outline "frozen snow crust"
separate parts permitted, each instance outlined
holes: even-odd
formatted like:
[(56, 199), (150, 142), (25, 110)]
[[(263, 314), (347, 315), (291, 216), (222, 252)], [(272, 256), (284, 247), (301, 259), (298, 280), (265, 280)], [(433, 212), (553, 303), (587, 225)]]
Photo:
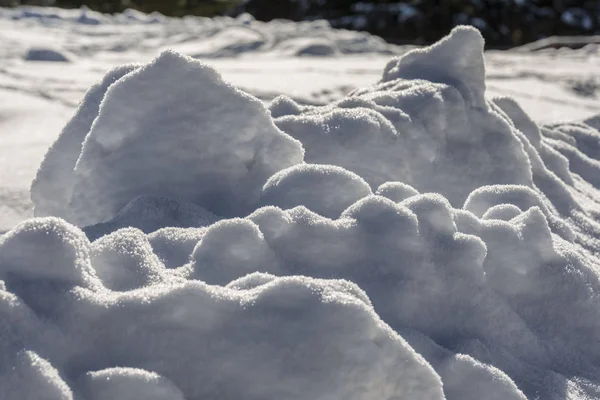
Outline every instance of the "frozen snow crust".
[(266, 109), (259, 101), (223, 82), (216, 71), (197, 61), (168, 51), (147, 65), (118, 67), (90, 91), (43, 161), (31, 190), (38, 218), (23, 223), (0, 240), (0, 387), (6, 400), (34, 398), (65, 399), (480, 399), (587, 399), (600, 397), (600, 322), (599, 207), (600, 135), (593, 122), (537, 126), (511, 98), (486, 99), (482, 38), (474, 29), (459, 27), (438, 44), (391, 60), (378, 84), (352, 92), (344, 99), (322, 107), (303, 106), (281, 96)]

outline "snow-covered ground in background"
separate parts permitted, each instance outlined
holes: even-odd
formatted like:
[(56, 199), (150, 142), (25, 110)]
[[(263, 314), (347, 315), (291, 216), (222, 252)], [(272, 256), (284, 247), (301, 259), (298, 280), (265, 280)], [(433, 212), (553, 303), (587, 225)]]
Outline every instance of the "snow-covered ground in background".
[(348, 399), (353, 400), (444, 399), (453, 400), (592, 399), (600, 397), (600, 119), (600, 51), (593, 44), (579, 50), (548, 50), (540, 52), (484, 52), (481, 36), (471, 28), (459, 28), (441, 42), (424, 50), (394, 47), (363, 33), (335, 31), (320, 22), (294, 24), (287, 22), (259, 23), (248, 17), (174, 20), (134, 12), (108, 17), (86, 10), (21, 9), (0, 11), (0, 229), (9, 232), (0, 238), (0, 393), (8, 400), (35, 398), (62, 399)]

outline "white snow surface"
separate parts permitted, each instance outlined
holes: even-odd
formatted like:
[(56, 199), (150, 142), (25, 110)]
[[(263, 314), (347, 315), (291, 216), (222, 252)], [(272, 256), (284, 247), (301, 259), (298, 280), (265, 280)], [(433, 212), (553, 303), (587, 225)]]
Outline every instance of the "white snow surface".
[[(331, 68), (385, 60), (381, 54), (368, 61), (349, 58), (338, 43), (334, 58), (305, 32), (320, 29), (336, 41), (356, 34), (334, 31), (319, 22), (296, 26), (288, 22), (261, 24), (246, 16), (238, 19), (185, 19), (186, 29), (163, 17), (130, 12), (112, 17), (80, 10), (22, 8), (0, 13), (1, 33), (31, 48), (40, 32), (81, 38), (65, 50), (68, 62), (26, 61), (5, 57), (0, 96), (13, 95), (0, 112), (0, 129), (6, 145), (32, 126), (24, 110), (34, 107), (51, 122), (34, 121), (58, 132), (62, 114), (73, 114), (44, 158), (30, 189), (36, 215), (0, 236), (0, 391), (3, 399), (314, 399), (583, 400), (600, 398), (600, 179), (600, 114), (592, 97), (557, 109), (572, 121), (541, 120), (531, 111), (554, 103), (536, 99), (534, 108), (493, 85), (503, 79), (524, 90), (520, 77), (493, 78), (495, 61), (514, 75), (516, 58), (597, 65), (598, 57), (581, 51), (566, 56), (493, 53), (484, 58), (483, 39), (474, 28), (459, 27), (436, 45), (407, 52), (387, 46), (381, 51), (401, 54), (380, 64), (378, 78), (367, 84), (359, 80), (345, 96), (319, 103), (288, 92), (267, 103), (227, 83), (227, 65), (244, 68), (251, 58), (211, 65), (169, 49), (148, 62), (115, 67), (89, 89), (75, 111), (62, 91), (50, 88), (41, 97), (34, 71), (46, 74), (78, 71), (109, 66), (108, 33), (122, 31), (159, 32), (175, 36), (211, 27), (229, 52), (250, 52), (260, 59), (255, 65), (310, 65)], [(308, 63), (280, 43), (283, 37), (298, 44), (307, 42), (329, 57)], [(557, 73), (575, 79), (581, 71), (538, 64), (539, 77)], [(130, 43), (142, 61), (165, 43), (142, 46)], [(550, 98), (565, 100), (554, 78), (549, 78)], [(34, 157), (5, 148), (7, 164), (20, 157)], [(27, 136), (31, 148), (43, 146), (37, 131)], [(266, 31), (272, 34), (269, 48), (255, 43)], [(18, 24), (32, 28), (30, 37), (12, 32)], [(20, 191), (6, 183), (2, 199)], [(120, 61), (134, 61), (133, 49)], [(215, 50), (215, 41), (197, 44)], [(251, 27), (256, 36), (238, 32)], [(224, 79), (214, 67), (224, 66)], [(4, 46), (16, 55), (17, 46)]]

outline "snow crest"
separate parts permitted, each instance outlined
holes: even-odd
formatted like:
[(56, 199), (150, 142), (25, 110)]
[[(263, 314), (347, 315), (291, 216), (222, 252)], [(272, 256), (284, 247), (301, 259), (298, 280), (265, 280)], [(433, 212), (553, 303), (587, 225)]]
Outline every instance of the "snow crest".
[(0, 320), (8, 333), (0, 337), (0, 375), (7, 383), (9, 400), (42, 391), (51, 398), (250, 399), (280, 398), (299, 399), (583, 399), (599, 397), (600, 268), (599, 133), (592, 122), (539, 126), (510, 98), (486, 99), (482, 38), (475, 29), (460, 27), (435, 46), (410, 52), (388, 63), (381, 81), (326, 106), (304, 106), (281, 96), (267, 109), (257, 100), (224, 83), (214, 69), (170, 51), (147, 65), (116, 70), (90, 92), (43, 162), (32, 190), (38, 216), (57, 215), (27, 221), (0, 239)]

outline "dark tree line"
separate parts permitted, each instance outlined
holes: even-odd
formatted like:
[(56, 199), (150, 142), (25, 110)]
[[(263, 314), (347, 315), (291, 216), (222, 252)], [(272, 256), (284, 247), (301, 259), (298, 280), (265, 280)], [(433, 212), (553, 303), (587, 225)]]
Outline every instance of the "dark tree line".
[(240, 0), (0, 0), (0, 6), (33, 5), (37, 5), (52, 6), (64, 8), (78, 8), (82, 6), (86, 6), (93, 10), (109, 13), (115, 13), (124, 11), (125, 9), (132, 8), (148, 13), (156, 11), (168, 16), (177, 16), (194, 15), (209, 16), (222, 15), (231, 13), (235, 6), (239, 4)]
[(600, 0), (406, 0), (401, 2), (381, 0), (377, 1), (327, 0), (250, 0), (242, 7), (260, 20), (270, 20), (276, 18), (283, 18), (295, 20), (326, 18), (337, 28), (365, 30), (396, 43), (417, 43), (422, 44), (434, 42), (449, 32), (452, 27), (461, 24), (473, 25), (481, 31), (490, 47), (512, 47), (550, 36), (561, 35), (583, 35), (600, 34)]
[(133, 8), (146, 12), (156, 11), (169, 16), (197, 15), (210, 16), (227, 14), (232, 15), (247, 12), (264, 21), (280, 18), (298, 21), (303, 20), (328, 19), (334, 27), (367, 31), (380, 36), (391, 42), (424, 44), (434, 42), (449, 32), (452, 27), (461, 24), (473, 25), (481, 31), (490, 47), (511, 47), (555, 35), (583, 35), (600, 34), (600, 0), (409, 0), (401, 1), (375, 0), (367, 1), (345, 0), (0, 0), (0, 5), (37, 4), (73, 8), (84, 5), (92, 9), (109, 13), (120, 12), (127, 8)]

